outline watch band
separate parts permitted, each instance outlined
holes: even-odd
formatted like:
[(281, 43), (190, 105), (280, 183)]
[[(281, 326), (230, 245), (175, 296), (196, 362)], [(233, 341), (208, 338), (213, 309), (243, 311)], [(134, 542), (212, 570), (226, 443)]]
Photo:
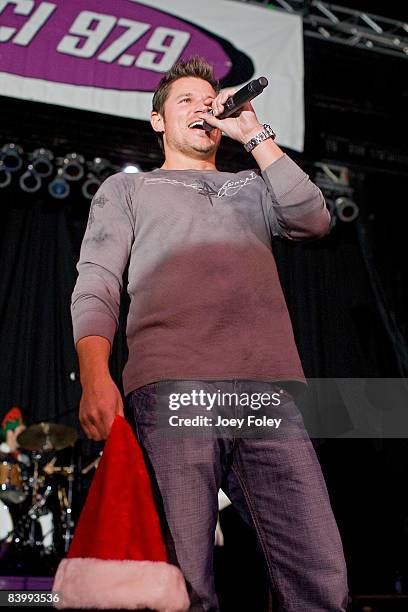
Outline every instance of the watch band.
[(276, 134), (268, 124), (263, 124), (264, 130), (257, 134), (244, 145), (244, 147), (247, 152), (251, 152), (256, 146), (265, 140), (271, 138), (273, 141), (276, 137)]

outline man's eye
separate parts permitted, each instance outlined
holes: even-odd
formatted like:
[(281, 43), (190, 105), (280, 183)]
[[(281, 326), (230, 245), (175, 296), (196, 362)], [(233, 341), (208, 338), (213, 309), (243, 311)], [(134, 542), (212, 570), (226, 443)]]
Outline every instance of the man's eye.
[(191, 98), (189, 97), (185, 97), (181, 99), (180, 102), (189, 101), (191, 101)]

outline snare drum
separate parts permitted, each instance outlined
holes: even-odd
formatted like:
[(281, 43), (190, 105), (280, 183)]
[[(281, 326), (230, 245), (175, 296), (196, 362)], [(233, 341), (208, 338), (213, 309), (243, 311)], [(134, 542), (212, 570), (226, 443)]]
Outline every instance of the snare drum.
[(23, 465), (11, 456), (4, 454), (0, 458), (0, 499), (8, 503), (20, 503), (26, 499), (27, 495), (25, 484), (23, 480), (22, 471)]

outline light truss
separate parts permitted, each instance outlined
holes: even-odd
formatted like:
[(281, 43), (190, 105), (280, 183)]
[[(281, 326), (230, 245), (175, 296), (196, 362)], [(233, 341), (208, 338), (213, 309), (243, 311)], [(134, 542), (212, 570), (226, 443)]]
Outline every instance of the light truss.
[(304, 29), (305, 35), (347, 45), (353, 47), (357, 47), (402, 57), (408, 58), (408, 23), (387, 18), (355, 10), (324, 3), (319, 0), (312, 0), (309, 6), (309, 12), (304, 17)]
[(331, 223), (331, 228), (335, 225), (337, 220), (344, 222), (352, 222), (358, 217), (359, 209), (353, 198), (354, 194), (354, 190), (350, 183), (349, 170), (347, 166), (337, 164), (330, 162), (315, 162), (314, 167), (315, 171), (313, 179), (316, 185), (318, 185), (322, 191), (327, 205), (332, 214)]
[(352, 188), (350, 187), (349, 170), (347, 166), (336, 164), (332, 162), (315, 162), (314, 166), (316, 170), (314, 181), (317, 184), (323, 189), (337, 195), (347, 193), (348, 195), (352, 195)]
[(408, 58), (408, 23), (328, 3), (318, 0), (250, 0), (250, 4), (261, 4), (268, 8), (276, 8), (301, 15), (303, 19), (305, 36), (311, 37), (327, 41), (401, 57)]

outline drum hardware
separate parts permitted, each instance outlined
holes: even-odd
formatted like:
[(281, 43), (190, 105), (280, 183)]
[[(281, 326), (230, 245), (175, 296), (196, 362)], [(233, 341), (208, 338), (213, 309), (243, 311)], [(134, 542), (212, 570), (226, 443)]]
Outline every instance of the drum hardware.
[[(9, 547), (14, 547), (20, 554), (24, 551), (35, 551), (41, 555), (47, 555), (56, 553), (57, 543), (55, 536), (55, 522), (59, 520), (58, 512), (54, 514), (52, 506), (49, 505), (49, 501), (55, 489), (55, 483), (45, 485), (45, 490), (39, 491), (38, 482), (35, 482), (32, 487), (37, 491), (31, 496), (29, 508), (22, 506), (20, 509), (20, 516), (14, 524), (11, 521), (11, 526), (8, 534), (7, 543)], [(2, 525), (0, 531), (4, 540), (6, 536), (5, 529), (7, 520), (9, 524), (12, 518), (7, 516), (7, 508), (0, 516)]]
[(32, 485), (32, 493), (31, 500), (32, 498), (32, 503), (34, 506), (38, 493), (38, 488), (40, 484), (39, 479), (39, 460), (42, 456), (38, 454), (33, 455), (33, 467), (34, 467), (32, 479), (31, 481)]
[(64, 552), (67, 553), (73, 536), (73, 532), (75, 524), (72, 518), (72, 504), (73, 482), (74, 477), (73, 471), (67, 475), (68, 485), (68, 493), (63, 486), (58, 488), (58, 497), (60, 502), (61, 514), (60, 513), (61, 521), (61, 525), (63, 529), (62, 537), (64, 546)]
[(46, 503), (48, 497), (52, 491), (52, 487), (48, 485), (45, 491), (42, 495), (37, 494), (36, 500), (28, 511), (27, 514), (27, 520), (30, 520), (29, 527), (29, 534), (27, 544), (32, 548), (36, 546), (42, 546), (42, 542), (36, 539), (36, 523), (42, 515), (42, 510)]
[(74, 473), (74, 466), (72, 465), (70, 466), (59, 466), (55, 467), (53, 466), (47, 467), (47, 472), (45, 467), (43, 470), (44, 472), (45, 470), (48, 475), (53, 475), (54, 473), (59, 474), (61, 474), (65, 476), (68, 476)]
[(97, 468), (101, 458), (103, 451), (100, 451), (99, 456), (84, 468), (81, 470), (81, 474), (85, 475), (86, 474), (93, 468)]
[(45, 474), (50, 475), (54, 472), (55, 467), (55, 463), (57, 460), (57, 456), (54, 456), (52, 460), (47, 463), (42, 469), (42, 470)]
[(41, 495), (38, 494), (36, 500), (28, 511), (27, 515), (34, 520), (38, 518), (40, 515), (39, 511), (43, 508), (46, 502), (48, 497), (52, 491), (52, 485), (47, 485), (45, 492)]
[(42, 555), (63, 555), (68, 551), (75, 525), (72, 515), (73, 487), (76, 472), (74, 464), (59, 466), (55, 465), (57, 460), (56, 454), (44, 465), (44, 455), (73, 446), (78, 437), (76, 430), (69, 426), (43, 422), (27, 427), (17, 438), (19, 446), (31, 452), (27, 458), (28, 466), (8, 454), (0, 453), (0, 559), (10, 550), (16, 552), (18, 557), (22, 551), (30, 551)]

